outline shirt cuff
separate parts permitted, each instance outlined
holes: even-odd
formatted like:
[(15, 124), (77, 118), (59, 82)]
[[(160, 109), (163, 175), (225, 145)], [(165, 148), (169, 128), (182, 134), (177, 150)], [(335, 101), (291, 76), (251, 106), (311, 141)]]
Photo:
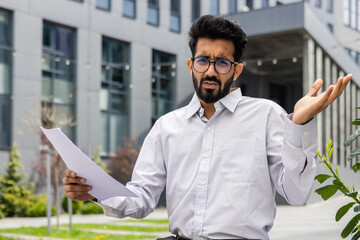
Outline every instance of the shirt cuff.
[(306, 148), (317, 144), (316, 136), (317, 132), (316, 127), (316, 119), (314, 118), (310, 120), (310, 121), (303, 125), (299, 125), (292, 122), (292, 115), (294, 114), (290, 114), (286, 116), (284, 116), (284, 128), (285, 126), (284, 133), (284, 139), (290, 144), (297, 148)]

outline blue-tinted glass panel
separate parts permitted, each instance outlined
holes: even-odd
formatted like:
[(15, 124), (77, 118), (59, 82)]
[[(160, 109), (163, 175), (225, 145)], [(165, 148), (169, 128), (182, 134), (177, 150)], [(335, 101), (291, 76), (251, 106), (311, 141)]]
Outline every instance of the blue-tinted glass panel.
[(110, 11), (111, 9), (111, 0), (96, 0), (96, 6), (97, 8)]
[(123, 15), (127, 17), (134, 18), (136, 17), (136, 1), (134, 0), (124, 0)]
[(11, 107), (10, 96), (8, 95), (1, 95), (0, 93), (0, 147), (9, 147), (10, 145), (10, 139), (11, 119)]
[[(75, 119), (75, 113), (74, 111), (75, 107), (76, 87), (75, 80), (75, 44), (76, 40), (75, 35), (75, 30), (71, 28), (56, 24), (47, 22), (43, 22), (43, 41), (42, 64), (42, 93), (41, 98), (43, 107), (47, 107), (52, 109), (56, 108), (56, 113), (58, 114), (58, 118), (53, 122), (49, 122), (49, 120), (43, 119), (43, 123), (49, 126), (57, 127), (58, 121), (63, 118), (70, 119)], [(62, 130), (70, 139), (75, 140), (74, 127), (70, 126), (62, 126)]]
[(149, 24), (158, 26), (159, 24), (159, 4), (158, 0), (148, 0), (148, 4), (147, 21)]
[(180, 22), (180, 17), (176, 15), (171, 15), (170, 18), (170, 28), (171, 30), (176, 32), (180, 32), (181, 28), (180, 29), (181, 20)]
[(6, 148), (10, 147), (11, 143), (11, 113), (12, 109), (11, 92), (12, 74), (11, 76), (12, 68), (12, 58), (13, 54), (12, 45), (12, 22), (11, 13), (6, 11), (0, 10), (0, 146), (1, 148), (5, 147)]
[(201, 0), (192, 0), (192, 22), (193, 22), (200, 17), (201, 13)]
[(161, 116), (172, 110), (173, 103), (172, 95), (174, 87), (176, 74), (176, 57), (170, 54), (154, 50), (153, 51), (153, 58), (152, 81), (152, 123)]
[(116, 148), (124, 145), (123, 139), (128, 135), (127, 129), (128, 119), (128, 106), (130, 69), (129, 65), (130, 59), (129, 49), (129, 44), (118, 41), (113, 39), (103, 38), (102, 49), (102, 73), (100, 97), (100, 104), (102, 119), (102, 136), (101, 136), (103, 147), (102, 145), (103, 150), (102, 154), (106, 155), (109, 153), (115, 153)]

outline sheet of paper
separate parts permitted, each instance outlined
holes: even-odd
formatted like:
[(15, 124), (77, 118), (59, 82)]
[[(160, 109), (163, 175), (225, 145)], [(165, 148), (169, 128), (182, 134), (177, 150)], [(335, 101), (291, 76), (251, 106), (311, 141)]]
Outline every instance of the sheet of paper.
[(129, 190), (122, 184), (113, 178), (103, 170), (80, 150), (71, 140), (67, 138), (65, 134), (58, 128), (50, 129), (45, 129), (41, 127), (41, 129), (45, 135), (52, 144), (63, 160), (68, 168), (76, 172), (78, 176), (85, 178), (87, 180), (86, 184), (91, 185), (92, 189), (89, 193), (98, 199), (101, 200), (116, 196), (137, 197), (137, 195)]

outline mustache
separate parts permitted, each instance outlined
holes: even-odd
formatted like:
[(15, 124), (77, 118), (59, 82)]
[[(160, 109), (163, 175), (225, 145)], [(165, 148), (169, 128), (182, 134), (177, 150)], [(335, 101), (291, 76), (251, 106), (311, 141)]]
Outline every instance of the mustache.
[(217, 83), (219, 85), (221, 85), (221, 81), (215, 77), (214, 76), (212, 77), (205, 77), (200, 80), (200, 85), (202, 85), (204, 81), (211, 81)]

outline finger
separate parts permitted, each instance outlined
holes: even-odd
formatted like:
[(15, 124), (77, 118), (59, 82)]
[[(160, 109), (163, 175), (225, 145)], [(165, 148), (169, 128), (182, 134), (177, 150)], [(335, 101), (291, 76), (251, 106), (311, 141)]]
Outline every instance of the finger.
[(65, 176), (70, 177), (76, 177), (77, 174), (73, 171), (69, 170), (66, 170), (65, 172)]
[(346, 75), (343, 79), (343, 81), (340, 91), (340, 95), (341, 95), (343, 91), (346, 87), (348, 83), (349, 83), (352, 78), (352, 74), (350, 74)]
[(327, 106), (335, 99), (332, 99), (330, 98), (335, 88), (333, 85), (330, 85), (328, 89), (320, 95), (318, 100), (321, 107), (320, 106), (320, 111), (322, 111), (327, 108)]
[(63, 187), (65, 192), (87, 192), (91, 190), (92, 188), (92, 186), (86, 185), (81, 185), (71, 184), (67, 184), (69, 185), (64, 185), (64, 187)]
[(315, 96), (323, 84), (323, 81), (321, 79), (317, 79), (314, 83), (309, 91), (308, 95), (311, 96)]
[(329, 97), (328, 102), (330, 103), (332, 102), (341, 95), (341, 87), (343, 84), (343, 78), (341, 77), (339, 77), (337, 82), (330, 96)]
[(87, 193), (79, 192), (66, 192), (65, 194), (69, 199), (74, 200), (84, 201), (89, 200), (94, 198), (93, 196)]
[(62, 180), (62, 182), (64, 185), (69, 184), (84, 184), (86, 183), (86, 179), (79, 177), (64, 177)]

